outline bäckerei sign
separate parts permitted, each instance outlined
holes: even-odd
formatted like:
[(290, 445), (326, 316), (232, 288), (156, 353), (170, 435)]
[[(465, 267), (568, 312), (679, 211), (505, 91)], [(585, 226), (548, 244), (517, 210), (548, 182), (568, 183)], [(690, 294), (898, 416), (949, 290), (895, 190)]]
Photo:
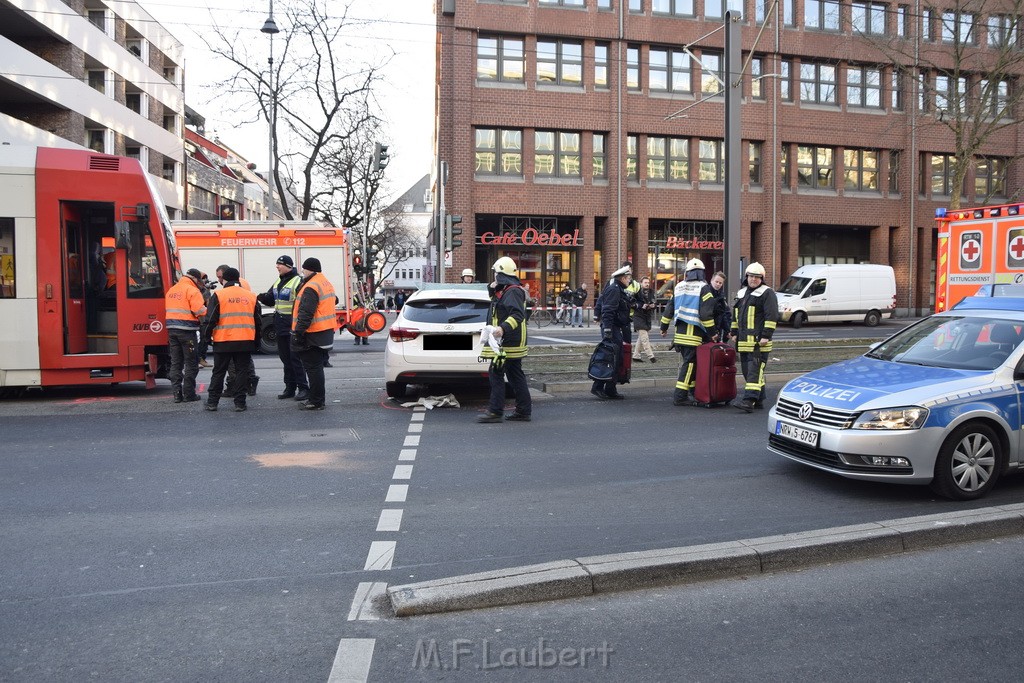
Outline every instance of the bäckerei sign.
[(666, 239), (665, 249), (672, 249), (701, 250), (713, 250), (720, 251), (724, 250), (724, 241), (710, 241), (691, 239), (687, 239), (669, 235)]

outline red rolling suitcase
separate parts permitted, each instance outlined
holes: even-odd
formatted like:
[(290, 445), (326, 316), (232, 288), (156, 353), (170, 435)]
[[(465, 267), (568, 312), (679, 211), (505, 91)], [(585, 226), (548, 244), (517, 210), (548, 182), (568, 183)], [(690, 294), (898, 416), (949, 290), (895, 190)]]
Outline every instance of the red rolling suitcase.
[(623, 342), (620, 361), (617, 369), (616, 382), (620, 384), (630, 383), (631, 373), (632, 349), (631, 343)]
[(698, 347), (696, 354), (696, 374), (693, 395), (697, 402), (707, 407), (732, 401), (737, 396), (736, 383), (736, 351), (726, 343), (708, 342)]

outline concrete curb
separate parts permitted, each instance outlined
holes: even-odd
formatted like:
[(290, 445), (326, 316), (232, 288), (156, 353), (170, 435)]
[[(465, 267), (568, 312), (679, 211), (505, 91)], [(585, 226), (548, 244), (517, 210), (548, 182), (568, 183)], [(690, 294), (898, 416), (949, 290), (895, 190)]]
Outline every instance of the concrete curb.
[(945, 545), (1013, 535), (1024, 535), (1024, 504), (1013, 504), (817, 530), (729, 542), (578, 558), (389, 587), (386, 594), (395, 616), (410, 616), (586, 596), (615, 591), (682, 584), (790, 570), (831, 563), (910, 552)]
[[(575, 381), (536, 383), (530, 385), (550, 395), (563, 395), (589, 392), (593, 382), (589, 380)], [(678, 379), (674, 376), (635, 379), (626, 385), (622, 385), (627, 394), (630, 388), (647, 389), (674, 389)], [(791, 380), (806, 374), (805, 372), (766, 374), (766, 384), (770, 387), (778, 387)], [(738, 383), (742, 383), (742, 377), (738, 373), (737, 378)]]

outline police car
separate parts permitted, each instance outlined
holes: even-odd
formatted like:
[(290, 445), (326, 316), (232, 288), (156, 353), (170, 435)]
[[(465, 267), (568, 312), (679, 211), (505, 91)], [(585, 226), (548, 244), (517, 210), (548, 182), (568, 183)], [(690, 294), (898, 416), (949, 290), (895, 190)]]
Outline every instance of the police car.
[(1024, 299), (997, 295), (968, 297), (952, 309), (924, 319), (880, 343), (863, 356), (815, 370), (785, 384), (768, 416), (769, 450), (795, 461), (849, 478), (892, 483), (929, 484), (938, 495), (959, 500), (977, 499), (989, 492), (1003, 473), (1024, 468), (1024, 446), (1022, 442), (1022, 398), (1024, 383)]

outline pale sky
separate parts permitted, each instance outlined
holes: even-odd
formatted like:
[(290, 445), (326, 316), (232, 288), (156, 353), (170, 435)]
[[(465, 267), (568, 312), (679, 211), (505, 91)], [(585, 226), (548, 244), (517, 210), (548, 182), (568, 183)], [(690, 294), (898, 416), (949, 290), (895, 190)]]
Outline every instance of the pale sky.
[[(388, 198), (396, 198), (432, 169), (435, 23), (432, 0), (354, 0), (348, 17), (363, 20), (379, 20), (379, 24), (353, 29), (348, 42), (363, 54), (374, 56), (394, 53), (380, 85), (378, 97), (386, 123), (387, 137), (391, 159), (385, 178)], [(231, 71), (209, 52), (197, 34), (212, 31), (213, 16), (220, 26), (242, 28), (242, 39), (251, 39), (256, 47), (265, 46), (259, 57), (265, 62), (269, 45), (269, 38), (259, 31), (268, 15), (271, 0), (138, 0), (139, 4), (185, 45), (186, 103), (206, 118), (206, 132), (209, 137), (219, 136), (223, 142), (265, 170), (268, 159), (267, 122), (236, 128), (237, 121), (227, 120), (221, 113), (222, 106), (215, 103), (210, 85)], [(275, 2), (275, 20), (282, 32), (287, 30), (281, 0)], [(341, 3), (333, 0), (328, 7)], [(280, 33), (274, 42), (279, 45)]]

